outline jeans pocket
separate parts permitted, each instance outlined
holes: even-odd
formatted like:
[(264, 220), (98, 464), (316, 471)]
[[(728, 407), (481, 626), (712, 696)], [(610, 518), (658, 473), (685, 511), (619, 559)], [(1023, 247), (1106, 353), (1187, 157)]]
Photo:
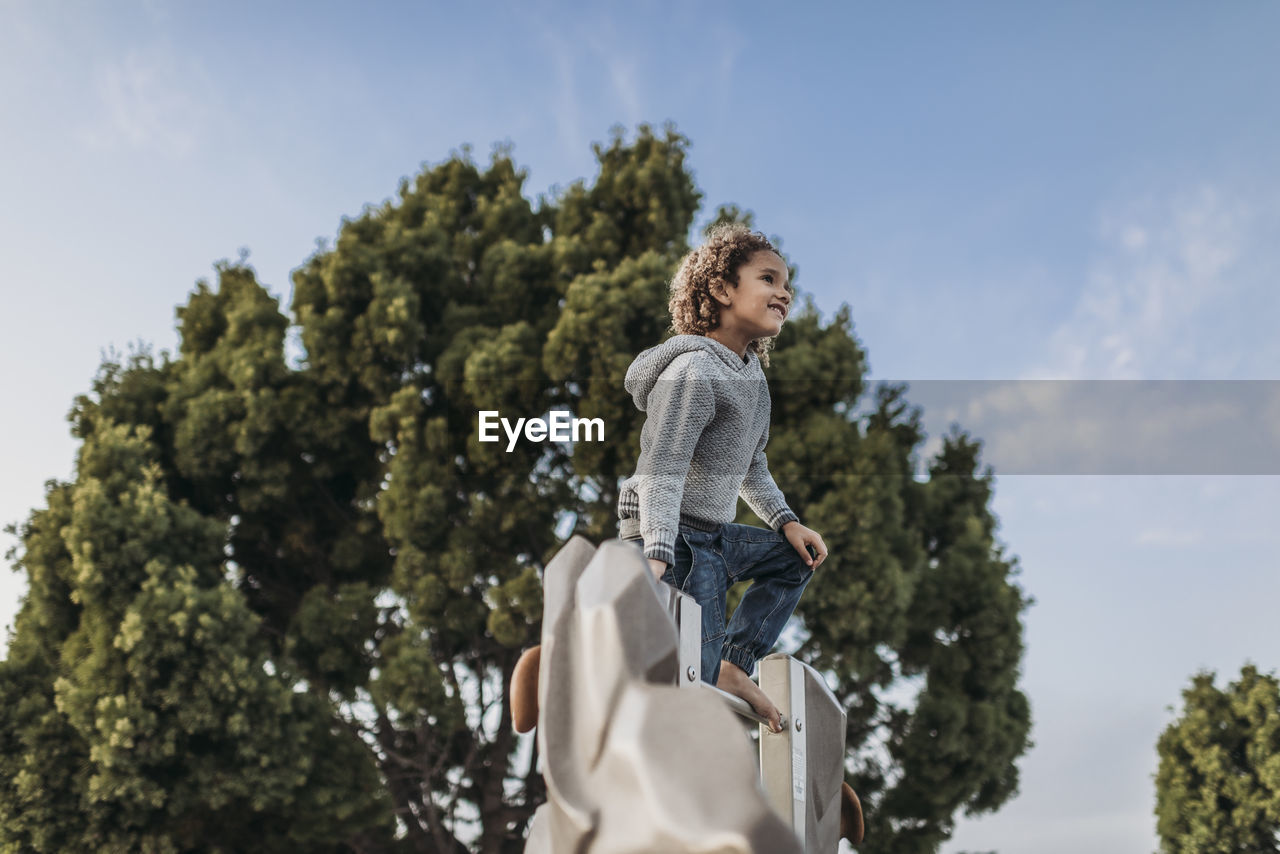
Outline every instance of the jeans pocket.
[(771, 529), (733, 523), (723, 525), (722, 534), (723, 539), (734, 544), (764, 545), (787, 541), (782, 533)]
[(677, 582), (679, 587), (683, 588), (692, 569), (698, 561), (697, 553), (700, 547), (695, 536), (691, 538), (685, 530), (679, 528), (674, 548), (674, 561), (670, 568)]
[(695, 545), (705, 545), (710, 535), (709, 533), (681, 525), (678, 528), (678, 534), (686, 543), (692, 547)]
[(722, 560), (713, 546), (718, 544), (714, 533), (694, 530), (686, 530), (682, 528), (679, 533), (676, 554), (676, 564), (671, 568), (675, 587), (693, 598), (702, 607), (702, 643), (724, 636), (724, 593)]

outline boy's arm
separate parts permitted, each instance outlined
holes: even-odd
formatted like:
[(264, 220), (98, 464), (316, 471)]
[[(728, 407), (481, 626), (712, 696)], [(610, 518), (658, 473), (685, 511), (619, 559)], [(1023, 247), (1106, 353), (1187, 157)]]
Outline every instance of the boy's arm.
[(769, 436), (769, 428), (767, 424), (753, 456), (749, 469), (740, 491), (741, 496), (756, 515), (772, 529), (778, 531), (789, 521), (798, 521), (798, 517), (789, 507), (783, 494), (770, 474), (764, 449)]
[(715, 396), (709, 384), (697, 371), (694, 360), (689, 360), (659, 377), (648, 398), (645, 430), (651, 431), (648, 447), (641, 454), (637, 464), (637, 492), (641, 533), (645, 546), (645, 556), (672, 564), (685, 482), (693, 453), (704, 429), (715, 414)]

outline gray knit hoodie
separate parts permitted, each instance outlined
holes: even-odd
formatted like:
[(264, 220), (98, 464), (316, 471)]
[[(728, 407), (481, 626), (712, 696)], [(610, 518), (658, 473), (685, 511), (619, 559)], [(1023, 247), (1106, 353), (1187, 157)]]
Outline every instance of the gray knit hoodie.
[(628, 369), (624, 385), (640, 410), (647, 412), (635, 474), (621, 485), (618, 506), (620, 538), (643, 537), (646, 556), (672, 564), (679, 523), (702, 529), (735, 519), (738, 495), (774, 531), (796, 518), (769, 472), (764, 449), (769, 434), (770, 400), (768, 386), (756, 354), (750, 353), (745, 360), (719, 341), (700, 335), (678, 335), (639, 354)]

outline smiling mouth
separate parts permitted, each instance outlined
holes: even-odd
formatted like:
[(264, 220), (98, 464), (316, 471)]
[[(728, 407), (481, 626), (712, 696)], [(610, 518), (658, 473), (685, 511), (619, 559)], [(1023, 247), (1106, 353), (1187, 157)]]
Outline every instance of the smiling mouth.
[(785, 311), (777, 306), (769, 306), (769, 310), (777, 315), (780, 319), (785, 320)]

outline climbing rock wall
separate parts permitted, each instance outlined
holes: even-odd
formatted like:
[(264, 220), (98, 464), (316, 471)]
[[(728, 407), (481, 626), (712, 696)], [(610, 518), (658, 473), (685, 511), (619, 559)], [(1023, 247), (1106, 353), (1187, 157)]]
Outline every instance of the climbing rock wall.
[(738, 720), (712, 692), (676, 688), (678, 635), (658, 586), (637, 548), (614, 539), (597, 547), (575, 536), (546, 568), (537, 738), (549, 800), (536, 811), (525, 849), (528, 854), (622, 854), (645, 852), (669, 854), (802, 854), (798, 838), (766, 802), (751, 744)]

